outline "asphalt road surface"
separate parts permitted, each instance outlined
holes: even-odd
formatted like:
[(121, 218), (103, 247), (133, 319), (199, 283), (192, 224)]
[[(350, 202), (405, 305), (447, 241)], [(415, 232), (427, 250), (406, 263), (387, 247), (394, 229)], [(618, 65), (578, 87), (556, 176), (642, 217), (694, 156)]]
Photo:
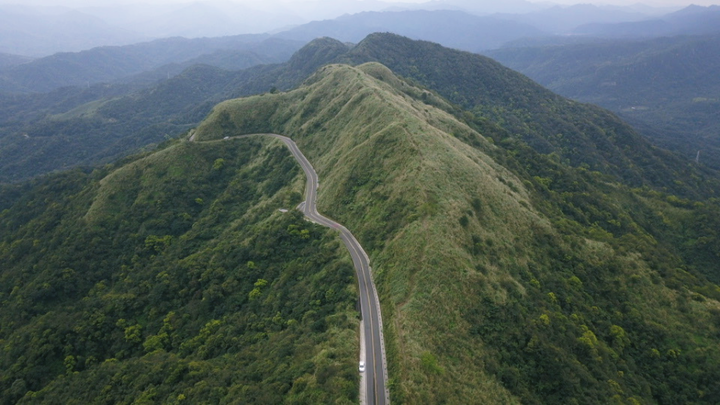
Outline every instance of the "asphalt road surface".
[[(359, 291), (363, 330), (365, 351), (365, 366), (364, 379), (366, 386), (361, 388), (361, 403), (364, 398), (368, 405), (382, 405), (389, 404), (389, 392), (387, 388), (387, 369), (385, 355), (381, 315), (379, 301), (367, 255), (357, 240), (348, 229), (338, 223), (319, 214), (316, 206), (317, 190), (319, 182), (318, 177), (313, 167), (294, 142), (290, 138), (276, 134), (253, 134), (234, 137), (235, 138), (253, 136), (268, 136), (276, 138), (284, 142), (300, 165), (306, 176), (305, 202), (298, 207), (311, 221), (339, 231), (343, 242), (350, 253), (355, 267), (359, 283)], [(195, 140), (192, 134), (191, 141)]]

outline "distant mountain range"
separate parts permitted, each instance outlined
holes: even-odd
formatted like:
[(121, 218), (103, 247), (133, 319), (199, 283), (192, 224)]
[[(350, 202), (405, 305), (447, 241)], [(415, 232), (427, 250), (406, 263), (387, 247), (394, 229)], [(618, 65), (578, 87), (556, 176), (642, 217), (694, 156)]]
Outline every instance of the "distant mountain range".
[(705, 7), (692, 5), (686, 8), (659, 18), (634, 22), (616, 23), (595, 23), (584, 25), (573, 30), (574, 34), (594, 37), (617, 38), (644, 38), (681, 35), (699, 35), (716, 33), (720, 32), (720, 6), (711, 6)]
[(64, 86), (90, 85), (103, 82), (109, 82), (162, 68), (162, 72), (146, 75), (149, 79), (176, 74), (192, 63), (204, 63), (227, 69), (239, 69), (258, 64), (283, 62), (302, 45), (318, 37), (332, 37), (343, 41), (357, 43), (372, 32), (392, 32), (412, 38), (437, 42), (449, 47), (471, 51), (495, 48), (505, 43), (528, 37), (544, 36), (543, 32), (531, 26), (491, 17), (482, 17), (458, 11), (399, 11), (395, 12), (368, 12), (345, 16), (336, 19), (309, 23), (274, 35), (266, 34), (239, 35), (227, 37), (190, 39), (170, 38), (117, 47), (99, 47), (76, 53), (59, 53), (18, 66), (19, 62), (30, 60), (10, 57), (0, 59), (0, 92), (46, 92)]
[[(316, 21), (274, 34), (253, 34), (213, 38), (187, 39), (175, 38), (152, 41), (119, 47), (100, 47), (78, 53), (64, 53), (35, 60), (20, 67), (16, 65), (30, 59), (0, 57), (0, 92), (42, 92), (69, 85), (84, 85), (117, 80), (166, 66), (163, 72), (146, 76), (156, 78), (160, 75), (176, 74), (189, 65), (198, 62), (228, 69), (239, 69), (262, 63), (282, 62), (303, 44), (319, 37), (330, 37), (355, 44), (373, 32), (389, 32), (413, 38), (436, 42), (448, 47), (475, 52), (498, 48), (504, 45), (546, 42), (589, 41), (588, 36), (552, 37), (550, 33), (565, 32), (584, 22), (593, 21), (626, 21), (643, 19), (643, 13), (585, 5), (568, 7), (557, 7), (524, 14), (496, 14), (492, 16), (480, 16), (461, 11), (436, 10), (366, 12), (343, 16), (332, 20)], [(692, 7), (666, 17), (671, 21), (684, 21), (685, 26), (701, 27), (700, 23), (692, 24), (688, 21), (710, 21), (716, 13), (716, 8)], [(629, 23), (644, 26), (645, 22)], [(261, 42), (273, 38), (275, 42)], [(28, 12), (26, 8), (16, 8)]]
[[(315, 39), (311, 34), (326, 35), (358, 42), (364, 35), (377, 31), (389, 31), (421, 39), (441, 41), (446, 45), (468, 50), (487, 49), (505, 41), (508, 36), (539, 35), (539, 31), (550, 33), (566, 33), (582, 24), (597, 23), (616, 23), (644, 20), (664, 13), (662, 9), (634, 7), (599, 7), (588, 5), (561, 7), (542, 6), (522, 0), (499, 3), (486, 1), (452, 0), (436, 1), (420, 4), (373, 1), (321, 1), (255, 4), (251, 7), (227, 1), (215, 0), (183, 4), (95, 6), (74, 9), (65, 7), (0, 6), (0, 53), (5, 53), (39, 57), (59, 52), (75, 52), (99, 46), (123, 45), (160, 38), (181, 36), (188, 38), (230, 36), (243, 34), (276, 33), (290, 29), (307, 40)], [(448, 28), (447, 20), (452, 14), (437, 14), (437, 22), (426, 15), (411, 14), (418, 11), (466, 13), (483, 19), (454, 14), (458, 20), (452, 30)], [(476, 38), (480, 43), (474, 46), (464, 37)], [(338, 26), (344, 26), (348, 31), (337, 30)], [(402, 19), (398, 22), (388, 21), (392, 18)], [(398, 12), (410, 12), (404, 16)], [(481, 25), (490, 25), (485, 30)], [(530, 31), (528, 25), (536, 30)]]
[(490, 0), (432, 0), (424, 3), (407, 3), (402, 6), (411, 9), (436, 10), (453, 10), (462, 11), (478, 15), (488, 15), (498, 13), (506, 13), (521, 14), (533, 12), (547, 8), (549, 6), (534, 2), (530, 2), (525, 0), (508, 0), (501, 2)]
[(71, 52), (88, 49), (99, 46), (125, 45), (149, 39), (150, 37), (122, 28), (113, 26), (98, 18), (76, 10), (58, 7), (41, 9), (25, 6), (0, 5), (0, 52), (30, 56), (46, 56), (60, 51)]
[[(658, 185), (680, 192), (677, 184), (668, 180), (682, 175), (674, 171), (683, 165), (673, 157), (655, 149), (616, 118), (602, 109), (570, 102), (555, 95), (522, 76), (480, 55), (448, 49), (429, 42), (413, 41), (393, 34), (373, 34), (354, 47), (327, 38), (311, 42), (284, 64), (260, 66), (234, 72), (203, 66), (194, 67), (171, 79), (137, 92), (124, 86), (95, 86), (85, 90), (57, 91), (53, 97), (42, 95), (3, 99), (4, 147), (1, 153), (5, 178), (17, 178), (75, 164), (106, 160), (180, 132), (199, 122), (214, 104), (224, 99), (295, 87), (322, 65), (334, 62), (358, 64), (371, 61), (381, 62), (398, 73), (430, 88), (479, 117), (499, 123), (541, 153), (554, 153), (574, 165), (583, 164), (637, 185), (644, 183), (651, 166), (653, 172), (668, 171), (666, 175), (653, 177)], [(619, 144), (610, 145), (601, 133), (606, 132), (612, 127)], [(573, 132), (578, 126), (586, 129), (570, 137), (556, 135)], [(666, 168), (662, 160), (672, 160), (674, 169)], [(699, 181), (688, 175), (683, 175), (686, 183)], [(649, 165), (638, 166), (634, 163), (640, 158)], [(579, 117), (591, 119), (578, 121)], [(67, 148), (67, 153), (57, 153)]]
[(0, 53), (0, 70), (8, 68), (27, 63), (34, 59), (30, 57), (8, 54)]
[(357, 310), (358, 282), (338, 232), (305, 220), (295, 208), (303, 200), (304, 176), (287, 148), (275, 138), (239, 135), (277, 133), (291, 137), (319, 175), (318, 209), (350, 228), (367, 253), (382, 310), (384, 343), (393, 404), (593, 404), (600, 403), (717, 405), (720, 391), (720, 173), (653, 145), (610, 111), (561, 97), (488, 57), (387, 33), (374, 33), (353, 46), (327, 37), (311, 41), (284, 63), (231, 71), (199, 64), (153, 86), (123, 93), (124, 84), (63, 88), (50, 93), (0, 96), (0, 181), (28, 179), (0, 185), (0, 405), (88, 403), (359, 403), (358, 332), (363, 324)]
[(581, 101), (594, 103), (614, 111), (630, 122), (660, 145), (683, 153), (689, 158), (696, 158), (699, 150), (702, 162), (720, 168), (720, 80), (720, 34), (706, 37), (692, 37), (686, 36), (639, 41), (625, 41), (617, 40), (573, 45), (507, 48), (488, 52), (490, 56), (523, 73), (559, 94)]
[(305, 43), (290, 39), (271, 38), (267, 35), (242, 35), (231, 37), (188, 39), (182, 38), (171, 38), (120, 47), (100, 47), (76, 53), (60, 53), (20, 65), (16, 62), (0, 70), (0, 92), (45, 92), (66, 86), (90, 85), (103, 82), (111, 82), (124, 78), (165, 67), (152, 77), (174, 75), (189, 66), (198, 63), (206, 63), (229, 69), (240, 69), (259, 64), (277, 63), (285, 61)]
[(311, 40), (315, 38), (325, 36), (351, 42), (358, 42), (368, 35), (375, 32), (389, 32), (413, 38), (437, 42), (449, 47), (475, 52), (480, 50), (496, 48), (507, 42), (521, 38), (544, 35), (542, 31), (529, 25), (499, 19), (492, 17), (481, 17), (457, 11), (401, 11), (397, 12), (368, 12), (345, 16), (332, 20), (312, 22), (276, 35), (281, 38)]
[(494, 14), (493, 17), (530, 25), (550, 34), (563, 34), (569, 32), (578, 27), (591, 23), (611, 23), (632, 22), (646, 20), (649, 15), (645, 12), (641, 12), (631, 8), (624, 7), (598, 6), (590, 4), (579, 4), (570, 6), (556, 6), (528, 13), (510, 13)]

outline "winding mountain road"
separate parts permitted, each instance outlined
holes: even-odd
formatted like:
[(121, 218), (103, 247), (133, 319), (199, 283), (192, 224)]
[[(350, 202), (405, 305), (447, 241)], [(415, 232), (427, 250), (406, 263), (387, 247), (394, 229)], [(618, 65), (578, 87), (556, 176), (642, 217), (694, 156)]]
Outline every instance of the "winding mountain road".
[[(285, 136), (276, 134), (251, 134), (229, 137), (231, 139), (255, 136), (267, 136), (279, 139), (286, 145), (303, 170), (306, 176), (305, 201), (298, 207), (308, 219), (314, 222), (339, 231), (342, 240), (351, 255), (358, 278), (362, 321), (361, 346), (361, 359), (366, 365), (362, 378), (360, 398), (362, 404), (375, 405), (385, 405), (390, 403), (387, 385), (387, 368), (382, 327), (382, 321), (379, 301), (373, 278), (368, 256), (352, 233), (342, 225), (318, 213), (316, 203), (319, 182), (318, 177), (313, 167), (297, 146), (294, 141)], [(190, 141), (194, 141), (195, 134), (191, 134)]]

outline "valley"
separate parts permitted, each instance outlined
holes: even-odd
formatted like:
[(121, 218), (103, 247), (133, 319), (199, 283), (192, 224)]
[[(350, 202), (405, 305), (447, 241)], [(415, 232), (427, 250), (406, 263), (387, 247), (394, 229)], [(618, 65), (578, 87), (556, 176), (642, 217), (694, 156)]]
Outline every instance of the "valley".
[[(715, 35), (656, 37), (667, 33), (713, 30), (717, 7), (690, 7), (652, 17), (640, 6), (611, 9), (592, 5), (546, 8), (519, 1), (528, 14), (472, 14), (478, 3), (445, 1), (388, 10), (376, 1), (365, 12), (338, 17), (327, 2), (328, 18), (268, 33), (209, 38), (169, 38), (42, 57), (0, 55), (0, 353), (0, 404), (220, 403), (449, 404), (712, 404), (720, 402), (720, 172), (715, 162)], [(197, 5), (177, 11), (199, 15), (187, 30), (201, 32), (204, 17), (226, 31), (245, 16)], [(507, 30), (487, 36), (499, 20)], [(572, 35), (546, 33), (553, 25)]]

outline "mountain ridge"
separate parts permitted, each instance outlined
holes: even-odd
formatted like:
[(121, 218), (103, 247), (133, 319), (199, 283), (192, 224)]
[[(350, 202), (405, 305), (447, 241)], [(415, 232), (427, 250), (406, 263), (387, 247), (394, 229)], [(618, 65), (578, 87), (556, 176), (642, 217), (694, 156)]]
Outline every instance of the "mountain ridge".
[[(125, 117), (134, 119), (133, 138), (138, 146), (163, 136), (159, 131), (179, 133), (200, 121), (214, 104), (224, 99), (293, 88), (323, 64), (336, 62), (358, 64), (373, 61), (384, 63), (399, 74), (435, 91), (457, 105), (456, 114), (479, 128), (494, 122), (494, 141), (500, 142), (508, 138), (519, 138), (544, 154), (557, 154), (560, 160), (575, 166), (587, 165), (591, 168), (615, 176), (632, 185), (648, 185), (681, 195), (701, 194), (712, 197), (714, 188), (705, 186), (713, 174), (706, 168), (692, 166), (690, 162), (656, 148), (616, 117), (602, 109), (566, 100), (550, 92), (523, 76), (485, 57), (444, 48), (437, 44), (413, 40), (392, 34), (373, 34), (352, 49), (347, 44), (327, 38), (314, 41), (293, 56), (286, 64), (255, 67), (233, 73), (204, 68), (193, 69), (156, 87), (106, 103), (100, 108), (88, 103), (88, 110), (96, 111), (94, 120), (105, 123)], [(58, 122), (47, 118), (23, 130), (31, 137), (58, 132)], [(83, 120), (64, 123), (69, 128), (99, 124)], [(16, 136), (10, 144), (20, 147), (28, 142)], [(118, 143), (118, 151), (128, 143)], [(472, 114), (464, 114), (463, 109), (469, 110)], [(139, 116), (133, 112), (144, 110)], [(10, 105), (5, 111), (14, 111)], [(612, 133), (604, 133), (611, 127)]]
[[(510, 132), (504, 136), (517, 136), (541, 153), (550, 154), (555, 153), (574, 166), (588, 165), (593, 169), (615, 176), (635, 185), (650, 184), (685, 194), (677, 184), (666, 180), (681, 178), (695, 190), (703, 190), (713, 196), (713, 191), (703, 188), (698, 176), (707, 179), (713, 175), (706, 170), (689, 166), (687, 161), (655, 147), (607, 110), (565, 99), (549, 91), (523, 75), (506, 68), (496, 61), (482, 56), (449, 49), (430, 42), (417, 41), (391, 34), (372, 34), (340, 60), (351, 63), (377, 61), (385, 64), (396, 73), (416, 81), (471, 112), (480, 120), (490, 120)], [(647, 169), (651, 164), (654, 170), (665, 171), (665, 175), (652, 175)], [(563, 132), (574, 135), (565, 136)]]
[(256, 61), (244, 64), (243, 68), (258, 64), (265, 64), (281, 62), (289, 58), (303, 44), (293, 39), (282, 40), (265, 35), (239, 35), (231, 37), (188, 39), (177, 37), (158, 40), (125, 46), (101, 47), (74, 53), (60, 53), (35, 60), (18, 67), (10, 67), (0, 70), (0, 77), (12, 85), (4, 85), (0, 91), (23, 92), (45, 92), (66, 86), (82, 86), (104, 82), (111, 82), (173, 63), (195, 63), (204, 55), (220, 51), (242, 51), (255, 56)]
[(597, 104), (613, 111), (634, 125), (657, 145), (681, 152), (689, 159), (694, 159), (698, 150), (702, 151), (704, 163), (716, 168), (720, 166), (715, 120), (718, 105), (716, 95), (720, 86), (714, 72), (720, 64), (715, 56), (720, 48), (720, 35), (694, 37), (689, 36), (655, 39), (643, 41), (615, 41), (590, 45), (574, 45), (547, 47), (517, 48), (498, 50), (487, 53), (508, 66), (526, 74), (552, 90), (571, 98)]
[(596, 23), (578, 27), (574, 30), (574, 34), (615, 38), (649, 38), (666, 36), (689, 35), (704, 35), (718, 33), (720, 25), (720, 9), (717, 5), (705, 6), (691, 5), (685, 8), (658, 18), (642, 21), (611, 24), (604, 24)]
[[(319, 192), (320, 209), (352, 228), (370, 256), (383, 306), (393, 401), (431, 403), (442, 399), (454, 402), (469, 398), (488, 403), (539, 402), (591, 402), (616, 395), (629, 401), (676, 400), (684, 396), (699, 398), (690, 386), (697, 383), (713, 397), (720, 394), (672, 361), (670, 355), (649, 360), (653, 344), (672, 350), (661, 336), (673, 335), (692, 354), (694, 332), (710, 337), (717, 326), (712, 311), (717, 305), (716, 287), (701, 274), (715, 275), (716, 266), (694, 262), (682, 254), (672, 232), (657, 226), (657, 209), (673, 217), (667, 223), (674, 228), (694, 215), (681, 216), (665, 203), (661, 194), (631, 189), (594, 172), (563, 165), (526, 147), (510, 143), (496, 144), (453, 116), (455, 107), (400, 78), (377, 62), (355, 66), (327, 65), (293, 91), (226, 101), (218, 105), (197, 131), (198, 139), (217, 139), (242, 133), (277, 132), (289, 134), (303, 149), (324, 180)], [(691, 309), (708, 322), (707, 329), (676, 329), (688, 321), (660, 297), (673, 296), (681, 284), (704, 296), (706, 306)], [(672, 322), (658, 336), (646, 329), (659, 323)], [(663, 380), (668, 366), (683, 383)], [(703, 363), (702, 355), (688, 354), (684, 361)], [(626, 310), (614, 315), (604, 311), (625, 306)], [(705, 372), (718, 374), (717, 366)], [(595, 306), (603, 315), (592, 314)], [(644, 308), (636, 313), (626, 308)]]
[[(469, 58), (483, 68), (467, 82), (433, 82), (433, 54), (418, 53), (424, 63), (401, 60), (408, 47), (434, 50), (436, 59), (446, 54), (435, 46), (390, 36), (396, 42), (382, 53), (368, 45), (356, 48), (355, 66), (337, 63), (318, 67), (310, 77), (288, 76), (288, 82), (305, 79), (301, 85), (287, 92), (273, 91), (218, 103), (195, 130), (196, 142), (170, 138), (153, 151), (107, 166), (48, 175), (23, 184), (0, 187), (0, 256), (11, 270), (0, 273), (0, 306), (2, 340), (12, 342), (11, 355), (2, 358), (13, 375), (0, 380), (2, 390), (27, 402), (88, 395), (113, 401), (196, 399), (307, 402), (353, 401), (357, 394), (355, 293), (347, 259), (335, 255), (340, 244), (294, 214), (276, 210), (298, 206), (302, 181), (287, 150), (270, 142), (224, 138), (256, 132), (284, 133), (292, 137), (320, 174), (319, 208), (351, 229), (368, 253), (382, 305), (392, 402), (405, 403), (466, 402), (501, 403), (596, 403), (605, 399), (629, 402), (706, 402), (720, 397), (715, 381), (720, 380), (718, 260), (720, 205), (686, 185), (687, 197), (568, 163), (552, 153), (543, 153), (514, 131), (529, 117), (526, 102), (551, 93), (534, 86), (504, 94), (497, 85), (530, 81), (486, 59), (452, 51), (455, 58)], [(476, 116), (441, 96), (450, 88), (461, 88), (495, 90), (508, 108), (502, 114)], [(353, 56), (344, 44), (324, 38), (293, 61), (305, 69), (326, 63), (325, 59)], [(272, 84), (289, 72), (276, 65), (235, 74), (212, 85), (226, 90), (226, 81), (261, 78)], [(67, 343), (60, 338), (72, 324), (76, 339), (102, 336), (104, 345)], [(226, 72), (208, 67), (189, 70), (186, 84)], [(48, 353), (39, 354), (22, 346), (47, 331)], [(378, 62), (359, 62), (375, 55), (415, 73), (403, 77)], [(312, 340), (290, 351), (272, 349), (302, 337)], [(576, 104), (552, 95), (543, 108)], [(229, 365), (240, 365), (229, 379), (218, 373)], [(582, 106), (558, 118), (572, 123)], [(47, 309), (68, 311), (64, 316), (41, 316)], [(76, 290), (63, 291), (73, 285), (63, 277), (82, 279)], [(568, 136), (582, 136), (582, 127), (569, 128)], [(586, 121), (598, 128), (616, 121)], [(310, 266), (322, 273), (305, 278)], [(112, 388), (101, 393), (91, 387), (108, 385)], [(139, 106), (127, 100), (126, 114)], [(163, 88), (168, 91), (179, 86), (170, 80)], [(149, 101), (164, 93), (147, 91)], [(44, 321), (72, 319), (55, 326)], [(677, 178), (658, 169), (655, 175)], [(69, 308), (56, 305), (66, 298)]]
[(312, 22), (274, 35), (281, 38), (299, 38), (307, 40), (326, 36), (349, 42), (358, 42), (370, 34), (376, 32), (390, 32), (409, 37), (443, 43), (444, 46), (472, 51), (476, 51), (498, 47), (504, 43), (527, 36), (539, 35), (541, 31), (534, 27), (524, 24), (492, 17), (481, 17), (458, 11), (421, 11), (366, 12), (345, 16), (332, 20)]

